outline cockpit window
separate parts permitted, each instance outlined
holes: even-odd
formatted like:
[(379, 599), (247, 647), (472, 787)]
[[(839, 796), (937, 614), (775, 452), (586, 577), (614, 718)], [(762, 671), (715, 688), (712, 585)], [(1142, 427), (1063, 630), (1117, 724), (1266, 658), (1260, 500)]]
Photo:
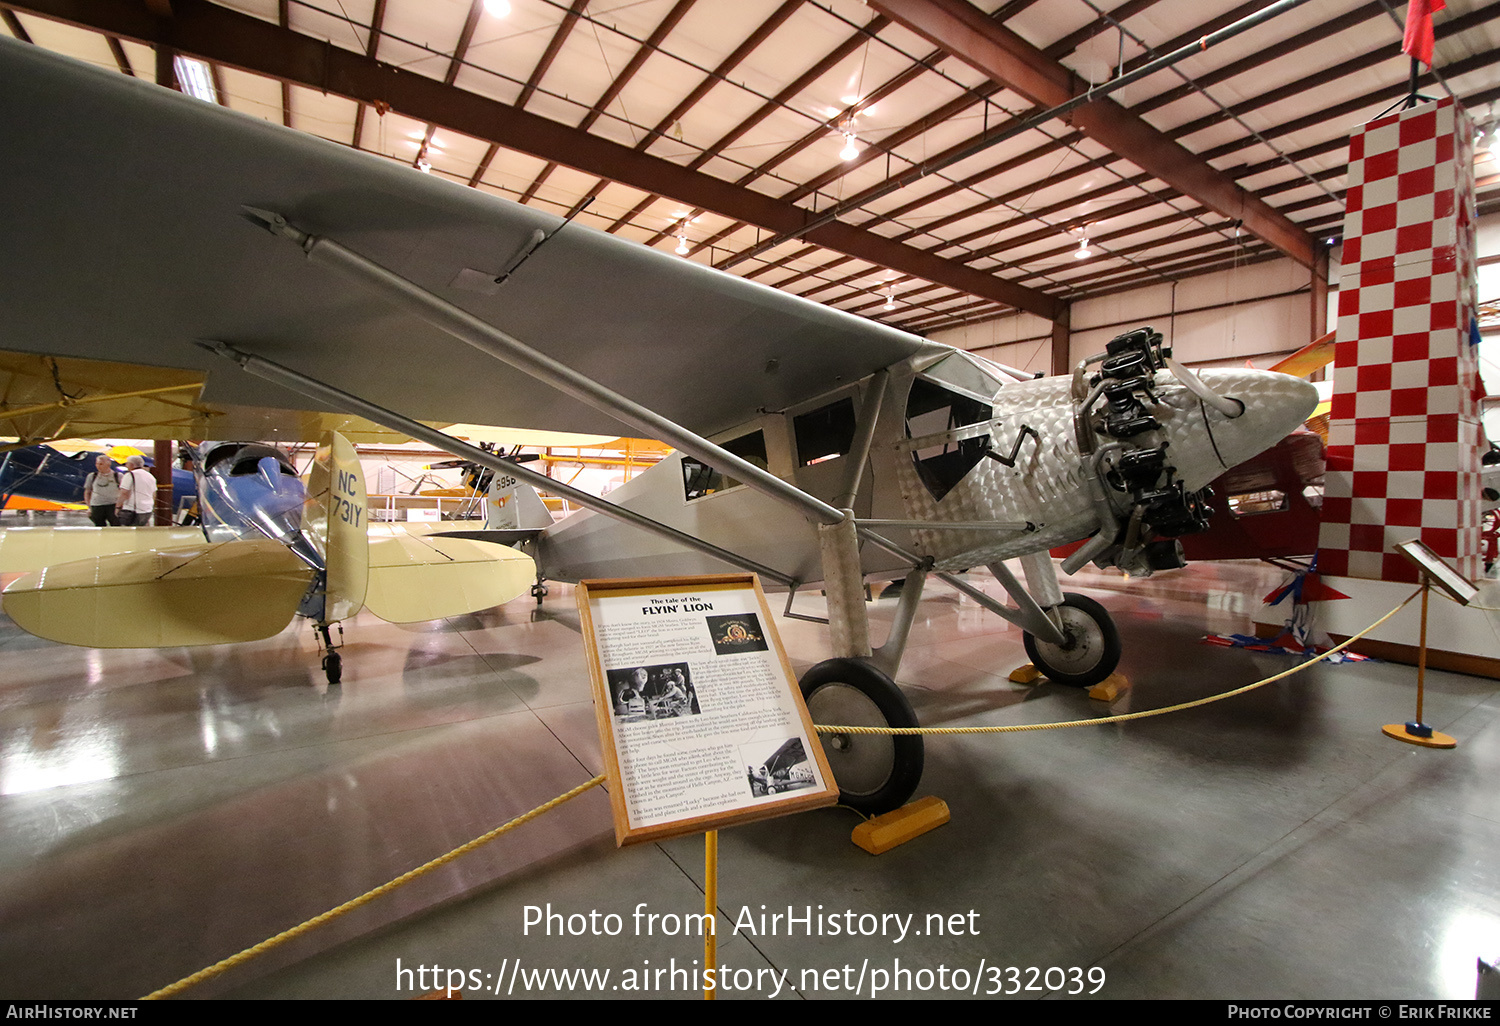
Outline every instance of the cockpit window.
[(242, 445), (221, 445), (211, 450), (205, 458), (204, 470), (209, 471), (228, 462), (230, 476), (244, 476), (259, 473), (259, 461), (269, 456), (276, 460), (283, 475), (297, 477), (297, 472), (281, 451), (271, 446), (251, 443)]
[[(739, 480), (723, 475), (717, 470), (691, 456), (684, 454), (682, 458), (685, 498), (690, 501), (743, 484)], [(761, 469), (768, 469), (766, 448), (763, 431), (758, 430), (732, 440), (718, 443), (724, 449)]]
[(846, 397), (823, 407), (794, 417), (793, 422), (799, 467), (812, 465), (845, 455), (852, 449), (856, 428), (856, 420), (853, 399)]
[(958, 429), (988, 423), (992, 417), (992, 405), (919, 376), (913, 383), (906, 410), (906, 431), (909, 438), (916, 440), (931, 438), (931, 443), (912, 450), (911, 456), (919, 478), (935, 500), (940, 500), (980, 462), (989, 446), (988, 432), (970, 432), (968, 437), (954, 437)]

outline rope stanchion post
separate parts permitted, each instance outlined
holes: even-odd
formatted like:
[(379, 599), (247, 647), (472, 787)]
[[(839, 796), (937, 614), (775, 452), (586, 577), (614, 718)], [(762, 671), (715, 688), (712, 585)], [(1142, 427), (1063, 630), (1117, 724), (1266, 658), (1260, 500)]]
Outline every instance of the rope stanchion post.
[[(705, 970), (712, 971), (716, 964), (718, 837), (718, 830), (705, 831), (705, 911), (709, 928), (705, 936)], [(716, 973), (713, 983), (705, 983), (704, 1000), (714, 1000), (716, 993)]]
[(1382, 733), (1389, 738), (1424, 747), (1448, 749), (1457, 747), (1457, 740), (1451, 736), (1434, 730), (1423, 721), (1425, 670), (1427, 659), (1427, 631), (1429, 599), (1432, 581), (1430, 576), (1424, 569), (1421, 573), (1421, 613), (1419, 639), (1416, 710), (1414, 720), (1401, 724), (1387, 724), (1382, 727)]

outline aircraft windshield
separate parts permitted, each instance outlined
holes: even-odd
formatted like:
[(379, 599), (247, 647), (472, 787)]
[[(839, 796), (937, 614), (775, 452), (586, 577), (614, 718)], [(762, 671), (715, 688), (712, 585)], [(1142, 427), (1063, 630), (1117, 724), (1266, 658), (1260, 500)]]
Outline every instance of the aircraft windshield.
[(918, 476), (935, 500), (940, 500), (982, 460), (989, 445), (989, 433), (980, 431), (965, 432), (959, 429), (988, 423), (992, 417), (991, 404), (919, 376), (913, 383), (906, 410), (906, 429), (909, 439), (929, 439), (931, 443), (914, 449), (911, 454)]

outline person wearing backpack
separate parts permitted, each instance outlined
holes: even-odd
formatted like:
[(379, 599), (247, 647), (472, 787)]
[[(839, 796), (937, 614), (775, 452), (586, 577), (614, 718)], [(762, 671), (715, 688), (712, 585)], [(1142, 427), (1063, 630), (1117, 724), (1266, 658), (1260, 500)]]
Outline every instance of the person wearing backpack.
[(114, 469), (112, 462), (107, 455), (101, 454), (95, 460), (96, 471), (89, 474), (84, 482), (83, 495), (84, 503), (88, 507), (90, 520), (96, 527), (119, 526), (116, 506), (119, 501), (120, 476)]

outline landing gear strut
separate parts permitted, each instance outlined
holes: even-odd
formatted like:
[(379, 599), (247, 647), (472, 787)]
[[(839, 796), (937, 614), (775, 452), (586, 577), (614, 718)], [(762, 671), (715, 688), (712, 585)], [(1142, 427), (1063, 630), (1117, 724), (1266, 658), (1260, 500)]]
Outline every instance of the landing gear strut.
[(343, 641), (342, 625), (338, 623), (339, 641), (335, 646), (330, 634), (330, 624), (316, 623), (314, 629), (320, 648), (323, 652), (322, 665), (328, 684), (335, 685), (341, 682), (342, 663), (341, 656), (337, 649), (342, 647)]
[[(822, 734), (823, 749), (840, 788), (840, 803), (874, 816), (900, 807), (910, 798), (922, 776), (924, 761), (923, 739), (918, 735)], [(885, 727), (917, 727), (919, 722), (909, 702), (889, 676), (859, 658), (833, 658), (814, 665), (801, 679), (800, 686), (814, 724)]]

